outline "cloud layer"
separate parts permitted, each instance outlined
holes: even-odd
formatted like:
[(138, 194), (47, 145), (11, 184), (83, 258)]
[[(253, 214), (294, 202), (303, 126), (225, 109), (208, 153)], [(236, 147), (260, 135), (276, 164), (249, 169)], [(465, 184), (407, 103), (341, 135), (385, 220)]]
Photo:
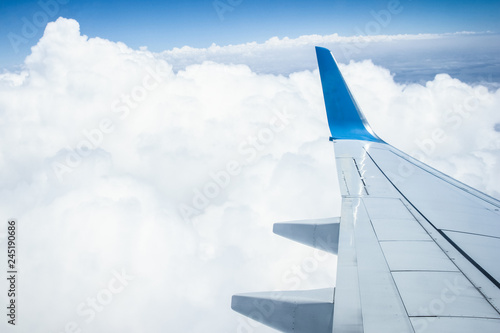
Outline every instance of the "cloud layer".
[[(164, 51), (157, 55), (171, 64), (175, 72), (191, 64), (208, 60), (226, 64), (246, 64), (256, 73), (288, 74), (299, 71), (316, 69), (314, 46), (322, 46), (330, 49), (339, 62), (359, 61), (370, 59), (376, 64), (389, 69), (395, 76), (396, 83), (423, 83), (433, 79), (436, 74), (447, 73), (465, 82), (472, 83), (480, 82), (494, 88), (498, 88), (500, 80), (500, 61), (498, 57), (500, 50), (500, 35), (488, 32), (481, 33), (473, 32), (465, 32), (434, 34), (375, 35), (359, 30), (357, 36), (346, 37), (335, 34), (323, 36), (319, 35), (307, 35), (296, 38), (280, 38), (274, 37), (263, 43), (254, 42), (236, 45), (220, 46), (214, 44), (207, 48), (194, 48), (187, 46)], [(384, 31), (381, 25), (378, 31)]]
[[(295, 71), (294, 67), (285, 68), (286, 76), (261, 72), (250, 66), (208, 61), (202, 63), (197, 55), (174, 70), (175, 61), (162, 54), (132, 49), (123, 44), (80, 35), (78, 22), (61, 18), (47, 26), (45, 33), (25, 62), (24, 72), (0, 74), (1, 145), (0, 150), (1, 175), (0, 210), (5, 218), (16, 217), (20, 224), (20, 330), (62, 332), (73, 325), (90, 332), (122, 331), (223, 332), (239, 331), (270, 332), (267, 328), (257, 327), (230, 310), (230, 296), (236, 292), (281, 289), (327, 288), (334, 283), (336, 259), (272, 235), (272, 222), (334, 216), (340, 213), (339, 192), (317, 70)], [(342, 71), (376, 133), (403, 150), (493, 196), (500, 197), (500, 124), (500, 91), (462, 82), (444, 73), (422, 85), (396, 83), (390, 71), (368, 60), (342, 65)], [(308, 62), (315, 62), (312, 49)], [(443, 133), (437, 141), (434, 132)]]

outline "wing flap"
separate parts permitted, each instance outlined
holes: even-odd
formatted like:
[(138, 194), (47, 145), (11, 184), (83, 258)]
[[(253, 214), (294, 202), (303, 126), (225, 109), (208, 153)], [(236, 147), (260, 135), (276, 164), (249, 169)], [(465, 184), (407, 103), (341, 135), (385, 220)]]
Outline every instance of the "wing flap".
[(489, 318), (500, 319), (498, 312), (496, 312), (480, 293), (461, 272), (411, 271), (400, 271), (392, 273), (400, 292), (409, 316), (422, 318), (426, 317), (429, 322), (436, 317), (460, 317)]
[(469, 318), (465, 317), (459, 318), (455, 317), (451, 318), (445, 317), (437, 317), (432, 320), (428, 320), (428, 318), (413, 317), (411, 320), (416, 332), (435, 333), (451, 332), (456, 333), (467, 333), (480, 331), (482, 333), (497, 333), (499, 330), (499, 320), (495, 319), (475, 318)]

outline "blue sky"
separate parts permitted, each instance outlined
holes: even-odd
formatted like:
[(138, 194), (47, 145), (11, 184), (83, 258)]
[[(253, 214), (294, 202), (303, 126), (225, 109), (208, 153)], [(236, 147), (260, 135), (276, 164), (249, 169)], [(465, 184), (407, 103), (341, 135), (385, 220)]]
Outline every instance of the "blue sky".
[[(282, 0), (275, 1), (251, 0), (129, 1), (89, 1), (67, 0), (17, 1), (7, 0), (0, 3), (0, 67), (11, 67), (21, 62), (42, 35), (46, 19), (53, 21), (60, 16), (76, 19), (80, 23), (82, 33), (92, 37), (97, 36), (115, 41), (122, 41), (134, 48), (146, 46), (153, 51), (160, 51), (187, 45), (194, 47), (206, 47), (214, 43), (221, 45), (236, 44), (254, 41), (262, 42), (274, 36), (295, 38), (302, 35), (315, 34), (325, 35), (337, 33), (343, 36), (379, 34), (436, 33), (463, 31), (499, 31), (500, 1), (412, 1), (408, 0), (394, 1), (334, 1), (314, 0), (310, 1)], [(391, 13), (390, 18), (383, 16), (379, 18), (384, 22), (380, 29), (371, 30), (370, 23), (377, 19), (375, 13), (386, 12), (390, 5), (397, 9), (397, 13)], [(29, 30), (30, 22), (35, 29)]]

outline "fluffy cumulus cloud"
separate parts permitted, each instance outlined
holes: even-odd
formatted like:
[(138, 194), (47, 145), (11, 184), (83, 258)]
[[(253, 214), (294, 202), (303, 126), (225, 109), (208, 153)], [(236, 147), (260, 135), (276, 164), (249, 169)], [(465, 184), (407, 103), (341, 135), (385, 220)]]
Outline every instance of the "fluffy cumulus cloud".
[[(85, 332), (238, 332), (271, 332), (230, 311), (230, 296), (237, 292), (282, 289), (307, 289), (328, 287), (334, 284), (336, 259), (271, 234), (272, 222), (340, 215), (340, 207), (333, 153), (328, 135), (318, 71), (285, 71), (287, 75), (259, 73), (245, 65), (193, 61), (174, 71), (172, 61), (144, 49), (134, 50), (123, 44), (80, 35), (78, 22), (61, 18), (47, 26), (45, 33), (27, 58), (22, 72), (0, 74), (0, 161), (1, 169), (0, 210), (5, 218), (14, 216), (19, 222), (20, 311), (18, 327), (21, 331), (72, 332), (77, 328)], [(459, 179), (494, 196), (500, 196), (500, 113), (500, 91), (465, 83), (443, 73), (424, 84), (396, 84), (389, 70), (364, 61), (342, 65), (342, 71), (375, 131), (387, 141)]]
[(500, 137), (497, 124), (500, 120), (500, 90), (489, 90), (483, 85), (468, 85), (446, 74), (440, 74), (424, 85), (416, 84), (403, 85), (394, 83), (388, 70), (374, 65), (369, 61), (355, 63), (351, 63), (342, 69), (348, 78), (352, 90), (366, 114), (372, 127), (388, 142), (417, 158), (461, 180), (470, 185), (496, 197), (500, 196), (500, 178), (497, 171), (500, 167)]

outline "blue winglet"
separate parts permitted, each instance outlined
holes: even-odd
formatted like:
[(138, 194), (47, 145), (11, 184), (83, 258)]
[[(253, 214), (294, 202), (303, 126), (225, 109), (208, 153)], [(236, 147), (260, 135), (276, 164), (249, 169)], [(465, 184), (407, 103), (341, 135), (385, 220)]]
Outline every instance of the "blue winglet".
[(348, 86), (344, 80), (336, 62), (328, 48), (316, 47), (316, 51), (322, 86), (329, 126), (333, 139), (348, 139), (384, 142), (373, 131), (369, 125), (350, 92)]

